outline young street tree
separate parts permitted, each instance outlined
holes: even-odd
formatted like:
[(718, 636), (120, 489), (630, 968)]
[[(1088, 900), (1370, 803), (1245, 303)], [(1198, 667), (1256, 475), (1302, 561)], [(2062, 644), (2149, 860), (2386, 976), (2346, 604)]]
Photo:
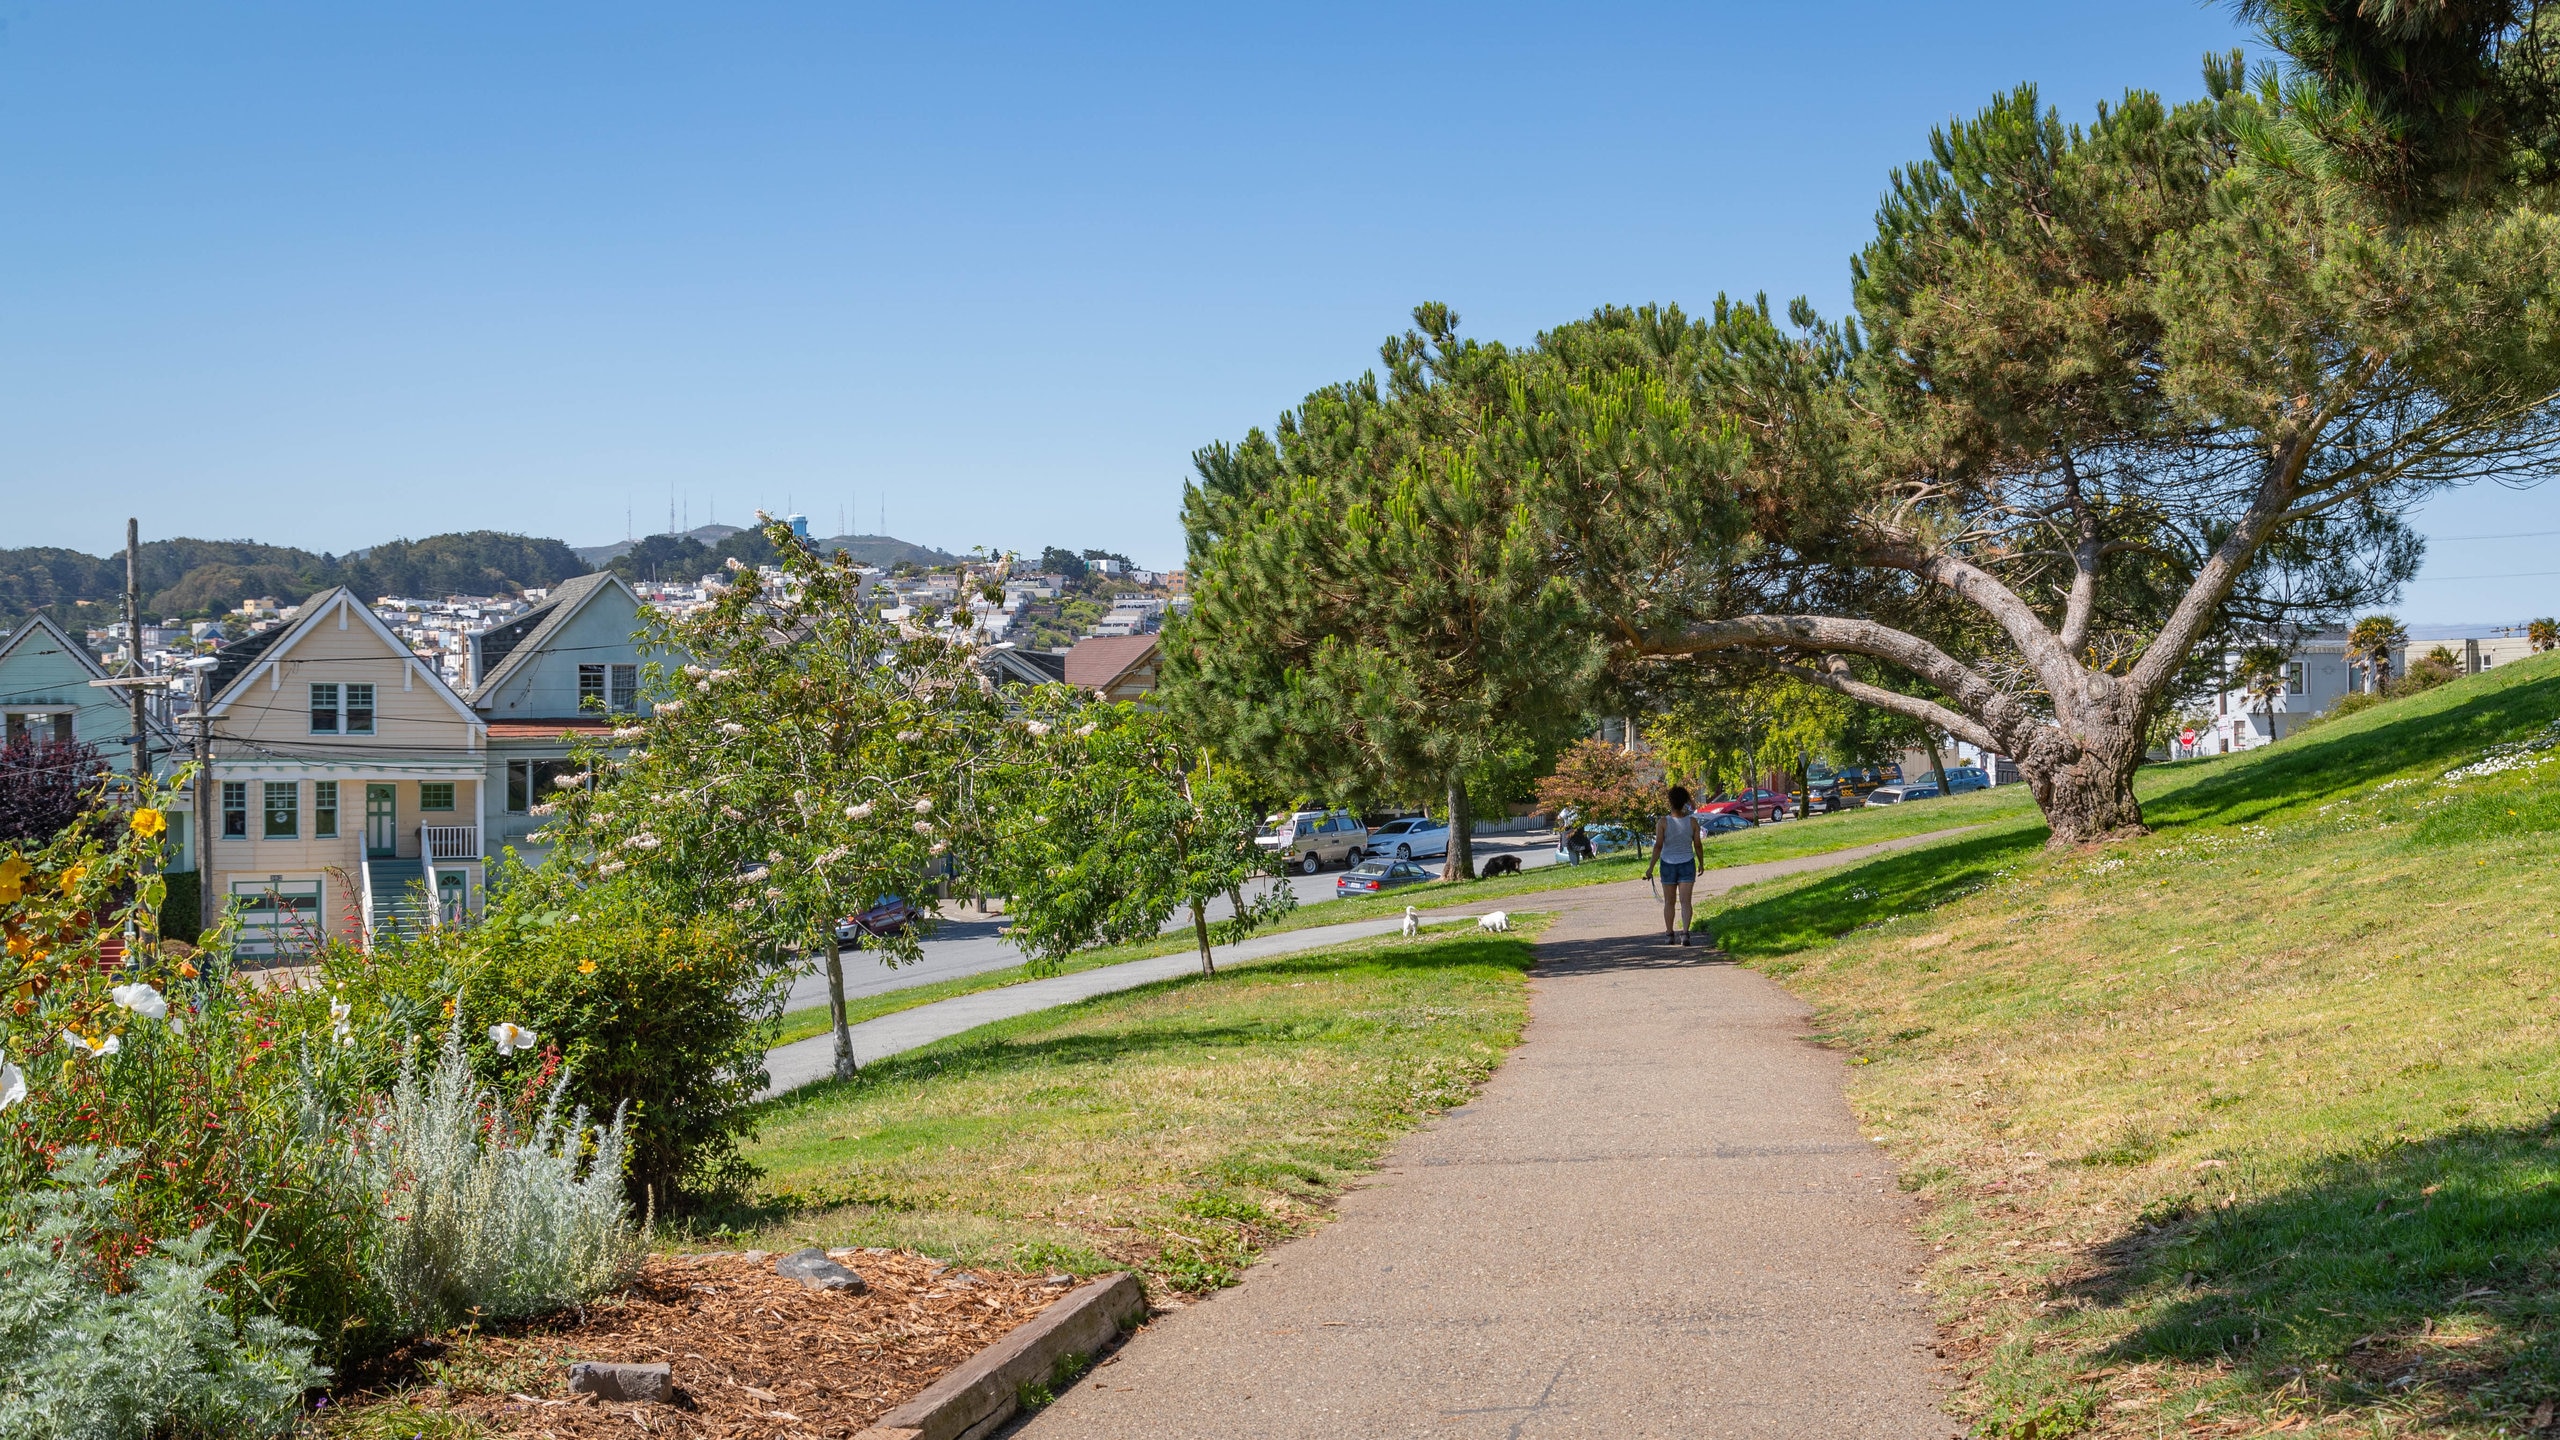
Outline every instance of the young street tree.
[(1572, 587), (1556, 573), (1530, 498), (1534, 477), (1498, 461), (1510, 365), (1502, 347), (1459, 341), (1444, 306), (1416, 310), (1417, 330), (1385, 345), (1386, 388), (1370, 376), (1313, 393), (1275, 429), (1201, 451), (1184, 507), (1194, 608), (1164, 636), (1163, 703), (1228, 762), (1250, 766), (1273, 789), (1309, 788), (1332, 800), (1446, 797), (1451, 833), (1445, 874), (1472, 879), (1470, 774), (1524, 745), (1551, 751), (1579, 729), (1584, 698), (1606, 652)]
[(1292, 907), (1295, 892), (1283, 883), (1214, 927), (1206, 918), (1207, 906), (1222, 896), (1236, 899), (1263, 863), (1254, 841), (1256, 816), (1232, 783), (1235, 776), (1180, 739), (1164, 714), (1123, 704), (1090, 702), (1057, 685), (1036, 691), (1007, 733), (1007, 744), (985, 787), (999, 820), (986, 848), (988, 878), (1008, 896), (1009, 938), (1040, 970), (1081, 949), (1154, 937), (1177, 910), (1189, 911), (1204, 973), (1214, 973), (1213, 942), (1232, 943)]
[[(979, 859), (972, 778), (994, 753), (1002, 715), (960, 646), (881, 623), (859, 601), (859, 580), (846, 556), (822, 557), (780, 523), (766, 522), (780, 577), (739, 566), (715, 602), (681, 618), (649, 617), (644, 643), (690, 660), (676, 671), (653, 674), (653, 710), (581, 752), (582, 767), (549, 802), (558, 853), (533, 882), (570, 886), (617, 874), (660, 891), (675, 912), (721, 904), (784, 965), (824, 955), (839, 1077), (854, 1073), (836, 923), (890, 894), (915, 896), (947, 853)], [(918, 936), (906, 932), (870, 942), (888, 964), (918, 958)]]
[[(1551, 461), (1567, 550), (1611, 556), (1628, 519), (1701, 487), (1728, 524), (1668, 563), (1632, 573), (1579, 566), (1597, 592), (1627, 597), (1610, 620), (1626, 660), (1758, 655), (1790, 674), (2015, 759), (2062, 845), (2141, 829), (2131, 778), (2159, 707), (2226, 638), (2339, 615), (2390, 592), (2414, 570), (2420, 547), (2399, 517), (2437, 489), (2489, 478), (2524, 484), (2560, 454), (2552, 397), (2560, 384), (2560, 220), (2523, 203), (2486, 201), (2397, 227), (2358, 194), (2302, 185), (2244, 163), (2242, 140), (2291, 114), (2300, 88), (2242, 88), (2238, 57), (2208, 67), (2209, 98), (2173, 110), (2138, 92), (2085, 128), (2066, 127), (2025, 89), (1933, 137), (1931, 157), (1896, 174), (1854, 278), (1861, 325), (1823, 326), (1799, 302), (1790, 333), (1758, 307), (1725, 307), (1706, 325), (1649, 312), (1607, 312), (1546, 340), (1541, 350), (1588, 376), (1594, 361), (1653, 365), (1749, 448), (1721, 473), (1641, 466), (1583, 479)], [(1912, 695), (1859, 679), (1841, 659), (1866, 656), (1916, 678), (1935, 694)], [(1620, 442), (1551, 425), (1541, 443), (1556, 457)]]

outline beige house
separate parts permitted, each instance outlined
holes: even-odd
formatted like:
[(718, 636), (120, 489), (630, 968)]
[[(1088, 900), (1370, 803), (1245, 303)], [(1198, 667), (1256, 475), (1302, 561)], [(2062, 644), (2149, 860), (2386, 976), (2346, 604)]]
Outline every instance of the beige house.
[(1158, 637), (1151, 635), (1099, 636), (1083, 639), (1065, 654), (1063, 668), (1064, 683), (1113, 701), (1142, 702), (1155, 688), (1159, 662)]
[(481, 903), (487, 769), (485, 721), (443, 681), (434, 662), (416, 656), (355, 596), (340, 586), (310, 597), (280, 627), (227, 648), (207, 676), (204, 711), (211, 721), (213, 807), (203, 889), (208, 923), (228, 904), (239, 920), (242, 955), (290, 954), (325, 932), (362, 940), (386, 924), (416, 925), (433, 917), (457, 918)]

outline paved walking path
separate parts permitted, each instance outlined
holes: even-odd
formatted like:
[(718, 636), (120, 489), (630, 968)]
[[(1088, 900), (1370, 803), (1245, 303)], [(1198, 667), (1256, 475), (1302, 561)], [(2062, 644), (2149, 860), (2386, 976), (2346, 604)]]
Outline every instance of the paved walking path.
[[(1560, 912), (1540, 940), (1526, 1037), (1479, 1098), (1400, 1142), (1373, 1181), (1343, 1197), (1334, 1223), (1275, 1252), (1232, 1289), (1159, 1319), (1020, 1431), (1025, 1440), (1121, 1440), (1152, 1437), (1800, 1437), (1936, 1440), (1957, 1430), (1938, 1409), (1932, 1329), (1912, 1288), (1922, 1260), (1887, 1159), (1861, 1138), (1843, 1098), (1839, 1058), (1802, 1040), (1809, 1009), (1759, 974), (1659, 943), (1660, 907), (1638, 883), (1517, 898), (1517, 907)], [(1935, 835), (1829, 855), (1708, 873), (1708, 891), (1936, 839)]]

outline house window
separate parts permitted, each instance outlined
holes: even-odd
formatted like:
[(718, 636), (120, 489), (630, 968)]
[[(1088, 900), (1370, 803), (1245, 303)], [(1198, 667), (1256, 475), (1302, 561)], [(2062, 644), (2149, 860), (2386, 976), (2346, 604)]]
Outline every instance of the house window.
[(455, 810), (456, 786), (453, 782), (423, 782), (420, 786), (420, 801), (419, 808), (423, 811), (440, 811), (449, 812)]
[(248, 838), (247, 782), (223, 782), (221, 788), (222, 810), (222, 838)]
[(42, 740), (48, 737), (58, 743), (69, 743), (73, 738), (74, 715), (67, 712), (8, 713), (5, 717), (5, 742), (13, 744), (26, 740)]
[(310, 687), (310, 731), (315, 734), (374, 734), (374, 685), (367, 683), (312, 683)]
[(581, 664), (578, 668), (578, 705), (581, 712), (605, 708), (607, 703), (607, 666), (600, 664)]
[(332, 781), (315, 781), (313, 803), (314, 814), (313, 837), (321, 839), (333, 839), (338, 837), (338, 782)]
[(2286, 693), (2290, 695), (2303, 695), (2307, 693), (2306, 670), (2304, 662), (2297, 661), (2288, 663)]
[(610, 667), (610, 708), (617, 712), (631, 712), (636, 706), (638, 681), (636, 664), (615, 664)]
[(533, 805), (545, 802), (545, 797), (556, 788), (557, 777), (574, 772), (569, 761), (554, 759), (538, 760), (513, 760), (508, 763), (506, 810), (512, 814), (529, 814)]
[(263, 836), (270, 839), (298, 837), (298, 782), (272, 782), (264, 782), (264, 803)]

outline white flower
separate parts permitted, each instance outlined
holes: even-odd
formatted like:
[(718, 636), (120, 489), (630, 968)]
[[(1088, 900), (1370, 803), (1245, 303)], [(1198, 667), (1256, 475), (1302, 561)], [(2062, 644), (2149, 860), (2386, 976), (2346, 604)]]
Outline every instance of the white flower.
[(912, 808), (918, 815), (930, 814), (934, 807), (931, 798), (921, 798), (915, 802)]
[(11, 1106), (23, 1100), (27, 1093), (23, 1074), (20, 1069), (6, 1060), (4, 1052), (0, 1052), (0, 1111), (4, 1111)]
[(707, 679), (696, 681), (696, 688), (698, 693), (708, 693), (712, 687), (711, 682)]
[(625, 843), (627, 848), (646, 851), (659, 848), (661, 841), (653, 834), (643, 832), (630, 837)]
[(626, 862), (619, 860), (606, 861), (597, 867), (597, 873), (602, 876), (608, 876), (619, 873), (627, 868)]
[(671, 715), (677, 713), (683, 708), (684, 702), (679, 699), (672, 699), (658, 702), (654, 709), (658, 715)]
[(537, 817), (550, 815), (556, 813), (557, 807), (555, 803), (545, 802), (530, 806), (528, 813)]
[(159, 991), (143, 981), (111, 988), (110, 995), (116, 1004), (147, 1019), (161, 1021), (166, 1019), (167, 1007), (165, 999)]
[(725, 568), (734, 573), (743, 571), (745, 567), (739, 559), (733, 556), (725, 560)]
[(72, 1031), (66, 1031), (64, 1035), (65, 1042), (76, 1052), (97, 1058), (115, 1055), (120, 1052), (120, 1036), (110, 1034), (102, 1042), (90, 1040)]
[(912, 730), (900, 731), (896, 738), (901, 743), (915, 743), (921, 739), (921, 732)]
[(738, 877), (738, 883), (751, 885), (761, 883), (769, 877), (769, 870), (764, 866), (760, 865), (746, 872)]
[(510, 1022), (503, 1022), (490, 1028), (489, 1034), (501, 1057), (507, 1057), (520, 1050), (529, 1050), (535, 1045), (537, 1038), (536, 1033)]
[(728, 804), (724, 803), (720, 806), (720, 812), (724, 817), (734, 821), (741, 821), (746, 818), (745, 813)]
[(1035, 824), (1046, 825), (1049, 821), (1048, 817), (1044, 815), (1035, 815), (1034, 819)]
[(611, 733), (611, 738), (616, 741), (629, 741), (639, 739), (646, 735), (646, 727), (637, 725), (616, 727)]
[(330, 1009), (333, 1036), (339, 1045), (343, 1046), (351, 1043), (351, 1006), (343, 1002), (332, 1002)]
[(709, 677), (712, 681), (723, 681), (733, 678), (737, 672), (728, 668), (719, 668), (711, 671)]
[(936, 841), (930, 848), (930, 853), (937, 855), (944, 853), (948, 848), (948, 842)]
[(688, 664), (682, 667), (682, 672), (689, 677), (701, 677), (707, 673), (700, 664)]
[(1074, 732), (1078, 737), (1088, 737), (1096, 733), (1097, 724), (1090, 722), (1077, 728)]
[(747, 727), (741, 723), (733, 721), (727, 721), (720, 724), (719, 728), (721, 732), (732, 737), (744, 736), (747, 732)]
[(590, 777), (582, 772), (577, 774), (566, 774), (556, 777), (554, 783), (556, 788), (565, 790), (581, 787)]
[(1052, 727), (1047, 723), (1039, 721), (1026, 721), (1026, 728), (1033, 737), (1044, 737), (1050, 733)]
[(742, 896), (731, 902), (730, 908), (734, 911), (745, 911), (751, 907), (753, 901), (748, 897)]
[(784, 892), (778, 887), (768, 887), (763, 893), (766, 899), (779, 900), (784, 897)]
[(868, 801), (858, 804), (847, 806), (843, 812), (846, 818), (858, 821), (869, 817), (874, 811), (874, 805)]
[(928, 836), (932, 834), (932, 826), (929, 821), (919, 820), (913, 824), (914, 832), (920, 836)]

